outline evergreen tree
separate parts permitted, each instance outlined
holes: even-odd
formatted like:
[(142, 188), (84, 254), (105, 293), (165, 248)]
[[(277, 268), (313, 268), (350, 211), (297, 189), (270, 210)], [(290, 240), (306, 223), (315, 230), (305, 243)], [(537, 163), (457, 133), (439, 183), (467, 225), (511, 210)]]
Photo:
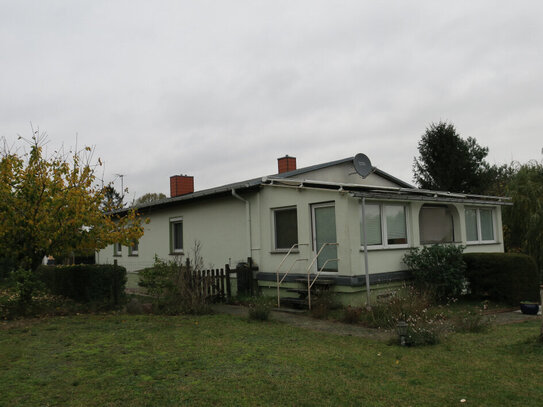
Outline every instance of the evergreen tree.
[(413, 167), (414, 173), (414, 179), (420, 188), (434, 190), (478, 194), (484, 193), (490, 181), (496, 168), (489, 165), (485, 160), (488, 153), (488, 148), (479, 146), (474, 138), (462, 139), (453, 125), (445, 122), (433, 123), (428, 127), (418, 144), (419, 157), (415, 158)]

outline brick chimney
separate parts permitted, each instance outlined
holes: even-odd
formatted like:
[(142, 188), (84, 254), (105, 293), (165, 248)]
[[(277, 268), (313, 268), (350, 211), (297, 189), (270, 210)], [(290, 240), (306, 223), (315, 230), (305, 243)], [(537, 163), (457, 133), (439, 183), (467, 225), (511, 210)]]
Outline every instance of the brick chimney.
[(284, 157), (278, 158), (278, 173), (280, 174), (282, 173), (291, 171), (296, 170), (296, 159), (297, 158), (286, 155)]
[(185, 175), (175, 175), (170, 177), (170, 193), (171, 197), (175, 197), (195, 192), (194, 191), (194, 177)]

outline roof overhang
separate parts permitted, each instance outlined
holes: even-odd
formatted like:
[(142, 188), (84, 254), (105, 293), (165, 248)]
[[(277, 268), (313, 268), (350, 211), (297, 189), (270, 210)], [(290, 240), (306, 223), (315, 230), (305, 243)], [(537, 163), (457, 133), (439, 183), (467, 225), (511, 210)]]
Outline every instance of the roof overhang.
[(353, 198), (365, 198), (387, 200), (410, 201), (419, 201), (443, 203), (449, 202), (456, 203), (481, 204), (509, 206), (512, 205), (511, 198), (505, 197), (453, 193), (442, 191), (437, 191), (412, 188), (393, 187), (340, 183), (311, 180), (279, 179), (270, 177), (263, 179), (263, 184), (268, 185), (282, 187), (289, 187), (301, 189), (324, 189), (333, 190), (341, 192), (348, 192)]

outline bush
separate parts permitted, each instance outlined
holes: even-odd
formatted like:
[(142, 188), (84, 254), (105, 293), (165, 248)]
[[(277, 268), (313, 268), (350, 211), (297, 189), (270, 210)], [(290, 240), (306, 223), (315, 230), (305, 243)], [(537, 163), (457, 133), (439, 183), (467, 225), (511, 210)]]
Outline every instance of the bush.
[(74, 265), (72, 266), (40, 266), (37, 270), (37, 274), (39, 279), (44, 282), (48, 289), (55, 295), (61, 295), (82, 303), (89, 303), (91, 302), (100, 303), (100, 307), (107, 308), (117, 307), (123, 303), (125, 299), (126, 269), (124, 267), (115, 265)]
[(479, 298), (485, 298), (497, 301), (502, 301), (514, 305), (524, 300), (533, 301), (539, 301), (539, 277), (536, 264), (532, 258), (524, 254), (504, 253), (471, 253), (462, 255), (467, 265), (466, 276), (469, 282), (472, 296)]
[(490, 320), (479, 313), (469, 312), (463, 315), (459, 315), (453, 318), (453, 327), (454, 331), (462, 333), (476, 333), (485, 332), (489, 329), (490, 325)]
[(271, 308), (268, 302), (264, 299), (260, 298), (252, 304), (249, 307), (248, 315), (250, 320), (266, 321), (269, 320), (270, 312), (271, 312)]
[(0, 319), (5, 320), (9, 320), (22, 317), (35, 317), (72, 314), (78, 312), (84, 312), (89, 311), (82, 304), (78, 304), (73, 301), (62, 296), (56, 296), (41, 290), (34, 290), (31, 301), (23, 305), (21, 304), (19, 295), (13, 287), (0, 288)]
[(426, 291), (423, 291), (411, 286), (407, 286), (403, 290), (395, 292), (385, 300), (378, 302), (372, 306), (370, 310), (363, 310), (360, 317), (365, 325), (374, 328), (395, 329), (397, 322), (400, 321), (415, 322), (421, 320), (440, 320), (444, 318), (443, 315), (430, 311), (433, 301), (433, 295)]
[(0, 257), (0, 280), (2, 280), (7, 279), (10, 275), (10, 273), (16, 269), (15, 261), (6, 257)]
[(358, 307), (347, 306), (344, 310), (343, 319), (344, 323), (354, 324), (359, 323), (361, 319), (362, 309)]
[(36, 274), (28, 270), (19, 269), (11, 273), (11, 278), (14, 284), (15, 292), (17, 296), (19, 305), (21, 308), (21, 313), (24, 314), (31, 305), (34, 293), (42, 291), (44, 287), (42, 282), (38, 280)]
[(145, 269), (140, 272), (140, 277), (139, 286), (146, 288), (148, 294), (153, 298), (154, 308), (155, 312), (171, 315), (186, 313), (191, 314), (205, 314), (211, 311), (205, 295), (197, 288), (204, 284), (205, 277), (200, 277), (195, 273), (191, 272), (187, 266), (183, 265), (176, 261), (166, 262), (156, 257), (153, 267)]
[(340, 308), (340, 306), (336, 300), (333, 293), (328, 290), (316, 290), (314, 295), (312, 297), (311, 312), (311, 316), (318, 319), (325, 319), (329, 317), (330, 311), (336, 309)]
[(421, 346), (434, 345), (440, 343), (443, 332), (443, 326), (439, 325), (431, 324), (411, 325), (411, 323), (408, 328), (408, 335), (406, 339), (406, 344), (409, 346)]
[(465, 278), (464, 274), (466, 266), (462, 256), (463, 246), (447, 245), (434, 245), (421, 248), (410, 249), (408, 253), (404, 255), (403, 260), (413, 275), (415, 284), (419, 287), (426, 290), (432, 290), (435, 294), (438, 300), (443, 300), (449, 298), (454, 298), (460, 295), (465, 285)]

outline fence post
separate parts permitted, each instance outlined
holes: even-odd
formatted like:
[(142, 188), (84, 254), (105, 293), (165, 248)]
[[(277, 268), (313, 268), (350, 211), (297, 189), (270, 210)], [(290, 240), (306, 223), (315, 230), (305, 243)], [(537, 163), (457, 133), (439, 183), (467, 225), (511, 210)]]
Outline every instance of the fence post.
[(221, 301), (224, 301), (226, 297), (225, 294), (224, 269), (220, 268), (222, 269), (219, 269), (219, 276), (220, 282), (219, 280), (220, 288), (221, 289), (219, 289)]
[(231, 291), (230, 272), (230, 267), (227, 263), (225, 266), (226, 288), (226, 296), (227, 300), (230, 300), (231, 296)]

